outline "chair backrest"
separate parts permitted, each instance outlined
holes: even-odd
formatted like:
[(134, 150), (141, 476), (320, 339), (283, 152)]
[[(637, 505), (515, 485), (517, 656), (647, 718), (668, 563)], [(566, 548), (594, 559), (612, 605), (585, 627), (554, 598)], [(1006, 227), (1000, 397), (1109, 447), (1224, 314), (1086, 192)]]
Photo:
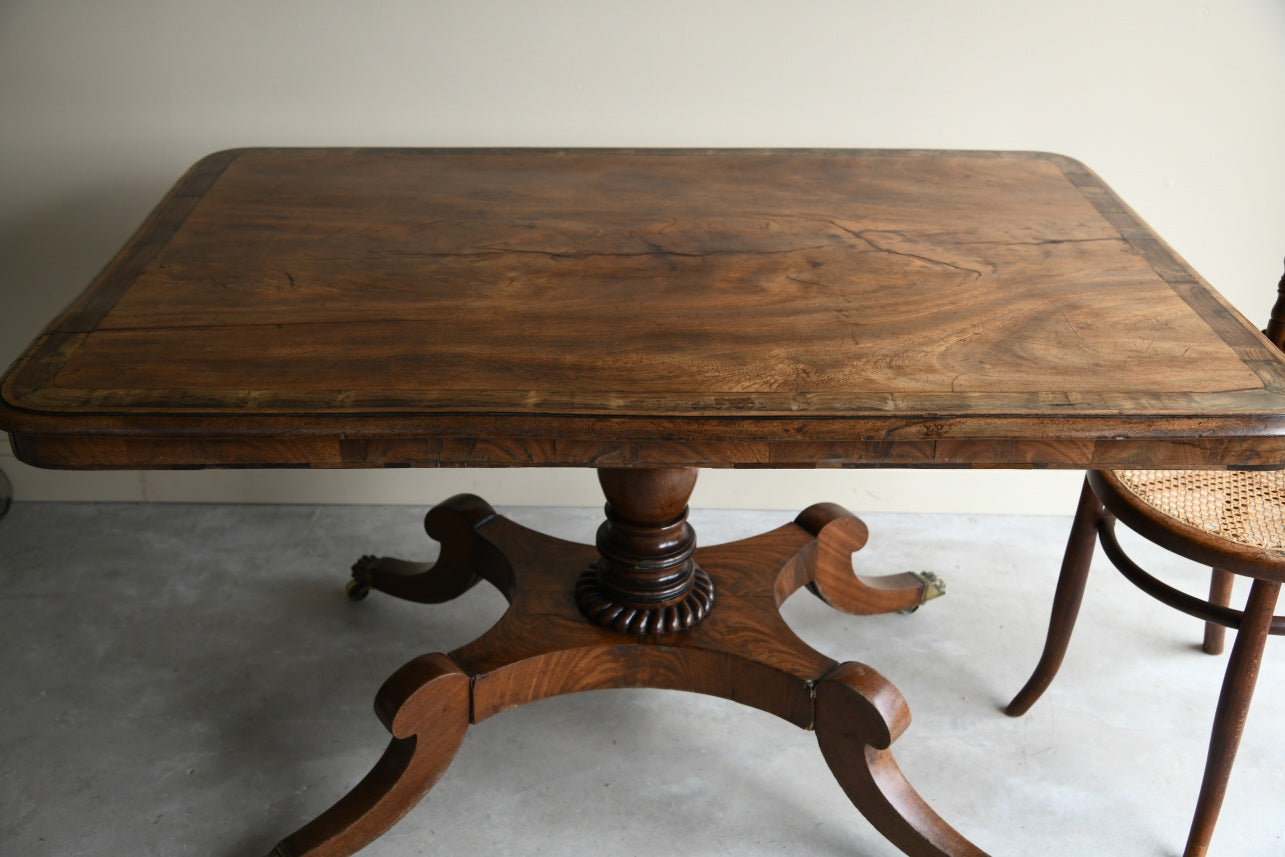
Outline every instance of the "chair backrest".
[(1278, 283), (1278, 296), (1271, 311), (1270, 320), (1264, 333), (1278, 349), (1285, 351), (1285, 274)]

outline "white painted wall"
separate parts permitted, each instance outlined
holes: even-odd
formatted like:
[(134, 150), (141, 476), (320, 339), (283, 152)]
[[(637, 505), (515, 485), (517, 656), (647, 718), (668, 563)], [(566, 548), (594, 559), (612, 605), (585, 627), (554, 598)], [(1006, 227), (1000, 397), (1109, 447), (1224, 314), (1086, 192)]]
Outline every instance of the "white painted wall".
[[(1076, 3), (925, 0), (750, 2), (746, 0), (358, 2), (327, 0), (113, 0), (0, 2), (0, 365), (7, 364), (51, 316), (83, 288), (185, 168), (208, 151), (243, 145), (837, 146), (1036, 149), (1061, 152), (1086, 161), (1246, 316), (1265, 318), (1285, 247), (1285, 4), (1279, 0), (1082, 0)], [(600, 503), (592, 473), (575, 471), (52, 473), (22, 466), (5, 453), (0, 460), (20, 499), (118, 499), (425, 503), (459, 490), (477, 490), (497, 504), (579, 505)], [(693, 502), (707, 506), (785, 509), (828, 498), (861, 510), (1070, 512), (1078, 474), (916, 471), (724, 472), (704, 473)]]

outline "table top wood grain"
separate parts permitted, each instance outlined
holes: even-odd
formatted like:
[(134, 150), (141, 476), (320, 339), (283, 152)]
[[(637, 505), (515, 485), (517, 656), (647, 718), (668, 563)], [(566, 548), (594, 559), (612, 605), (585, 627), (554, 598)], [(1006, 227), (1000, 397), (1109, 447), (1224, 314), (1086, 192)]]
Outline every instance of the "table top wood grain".
[(81, 297), (34, 342), (4, 378), (0, 418), (20, 459), (53, 467), (565, 465), (600, 466), (1189, 466), (1273, 464), (1285, 453), (1285, 360), (1082, 164), (1042, 153), (834, 150), (524, 150), (246, 149), (213, 154), (193, 167)]

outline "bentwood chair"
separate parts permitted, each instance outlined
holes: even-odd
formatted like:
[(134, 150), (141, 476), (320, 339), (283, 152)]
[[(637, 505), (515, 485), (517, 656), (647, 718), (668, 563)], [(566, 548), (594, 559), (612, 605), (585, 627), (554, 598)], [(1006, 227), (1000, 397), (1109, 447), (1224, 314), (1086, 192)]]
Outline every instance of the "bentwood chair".
[[(1010, 716), (1022, 716), (1050, 685), (1060, 666), (1076, 620), (1096, 541), (1124, 577), (1161, 602), (1206, 621), (1204, 650), (1214, 655), (1222, 652), (1224, 626), (1238, 629), (1216, 710), (1202, 784), (1184, 857), (1205, 856), (1223, 800), (1251, 700), (1267, 635), (1285, 633), (1285, 618), (1273, 615), (1285, 571), (1285, 471), (1165, 471), (1125, 470), (1088, 472), (1058, 579), (1046, 644), (1034, 673), (1005, 710)], [(1122, 549), (1113, 530), (1117, 519), (1141, 536), (1181, 556), (1214, 567), (1208, 601), (1172, 588), (1138, 566)], [(1276, 347), (1285, 349), (1285, 280), (1282, 276), (1266, 334)], [(1244, 611), (1228, 608), (1235, 574), (1253, 580)]]

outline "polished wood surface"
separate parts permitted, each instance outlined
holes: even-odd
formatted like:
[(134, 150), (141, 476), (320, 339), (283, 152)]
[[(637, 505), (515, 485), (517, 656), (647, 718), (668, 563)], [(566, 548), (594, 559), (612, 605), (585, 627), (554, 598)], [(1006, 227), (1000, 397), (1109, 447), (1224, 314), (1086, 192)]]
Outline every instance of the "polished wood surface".
[(83, 296), (24, 355), (4, 381), (0, 420), (24, 461), (55, 467), (561, 465), (632, 467), (861, 465), (1189, 466), (1277, 461), (1285, 449), (1285, 365), (1279, 355), (1080, 163), (1046, 154), (894, 151), (246, 150), (217, 153), (197, 164)]

